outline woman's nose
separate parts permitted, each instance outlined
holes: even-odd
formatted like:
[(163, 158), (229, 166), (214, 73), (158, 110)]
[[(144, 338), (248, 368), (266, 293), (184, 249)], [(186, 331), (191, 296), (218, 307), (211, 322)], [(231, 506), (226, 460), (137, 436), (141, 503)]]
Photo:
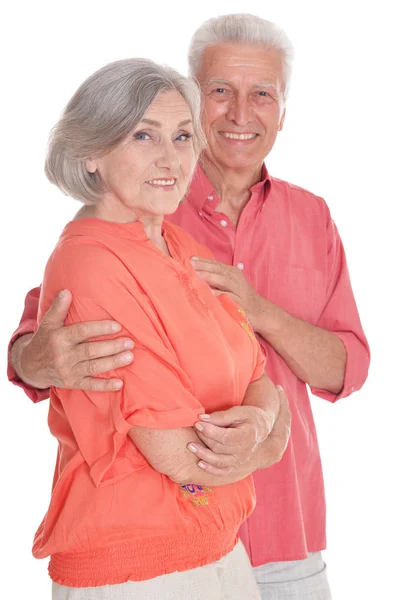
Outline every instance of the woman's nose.
[(180, 165), (180, 160), (177, 152), (173, 145), (174, 144), (169, 144), (162, 147), (160, 154), (155, 163), (157, 167), (161, 168), (165, 168), (171, 171), (176, 170)]

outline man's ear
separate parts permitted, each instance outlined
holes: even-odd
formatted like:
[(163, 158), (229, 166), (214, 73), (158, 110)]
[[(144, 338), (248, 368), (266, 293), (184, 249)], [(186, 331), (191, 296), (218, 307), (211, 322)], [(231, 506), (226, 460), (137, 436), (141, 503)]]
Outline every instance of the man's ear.
[(286, 114), (286, 108), (284, 107), (280, 120), (278, 129), (280, 132), (283, 128), (284, 123)]

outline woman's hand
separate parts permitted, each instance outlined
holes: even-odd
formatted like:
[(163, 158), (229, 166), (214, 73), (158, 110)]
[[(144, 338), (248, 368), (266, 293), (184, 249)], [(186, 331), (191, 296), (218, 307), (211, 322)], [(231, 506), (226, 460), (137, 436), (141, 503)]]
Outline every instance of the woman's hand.
[(280, 403), (278, 415), (273, 425), (269, 416), (259, 414), (263, 411), (257, 407), (247, 406), (240, 406), (208, 415), (195, 425), (196, 432), (202, 443), (191, 443), (186, 447), (199, 458), (198, 466), (210, 474), (221, 477), (238, 472), (248, 474), (259, 468), (266, 468), (281, 460), (287, 446), (290, 434), (291, 418), (287, 397), (282, 388), (277, 386)]

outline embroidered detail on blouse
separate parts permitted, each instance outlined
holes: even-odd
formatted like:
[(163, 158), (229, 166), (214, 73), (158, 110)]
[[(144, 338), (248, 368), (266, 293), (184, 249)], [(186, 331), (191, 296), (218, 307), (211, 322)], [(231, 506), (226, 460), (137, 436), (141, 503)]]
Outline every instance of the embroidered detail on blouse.
[(207, 506), (209, 502), (208, 495), (213, 492), (211, 487), (192, 484), (188, 484), (186, 485), (181, 485), (179, 486), (184, 496), (191, 499), (193, 506)]
[(255, 336), (254, 331), (252, 327), (245, 314), (245, 312), (242, 308), (238, 308), (238, 312), (245, 318), (245, 321), (241, 322), (241, 325), (252, 339), (256, 339)]

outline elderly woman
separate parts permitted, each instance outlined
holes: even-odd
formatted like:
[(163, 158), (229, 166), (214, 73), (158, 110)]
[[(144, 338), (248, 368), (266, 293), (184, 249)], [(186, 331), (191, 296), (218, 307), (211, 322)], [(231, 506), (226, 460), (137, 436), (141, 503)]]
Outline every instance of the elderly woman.
[(49, 568), (55, 599), (191, 599), (224, 600), (259, 598), (249, 561), (237, 536), (238, 529), (254, 508), (254, 490), (249, 471), (221, 478), (206, 472), (195, 454), (186, 448), (192, 443), (200, 445), (199, 419), (203, 414), (245, 404), (257, 411), (266, 438), (271, 426), (262, 408), (263, 398), (274, 394), (278, 413), (279, 396), (264, 372), (264, 357), (242, 310), (226, 295), (215, 297), (191, 266), (190, 256), (211, 257), (210, 252), (196, 243), (186, 232), (162, 220), (183, 200), (202, 142), (199, 123), (199, 97), (195, 84), (174, 71), (140, 58), (111, 63), (90, 77), (73, 96), (52, 133), (46, 163), (46, 176), (64, 192), (86, 204), (65, 228), (46, 267), (39, 310), (40, 319), (61, 289), (68, 288), (74, 294), (68, 323), (112, 319), (123, 325), (123, 333), (136, 340), (135, 362), (117, 375), (125, 382), (121, 390), (107, 393), (51, 388), (49, 427), (60, 443), (50, 506), (33, 542), (35, 558), (51, 556)]

